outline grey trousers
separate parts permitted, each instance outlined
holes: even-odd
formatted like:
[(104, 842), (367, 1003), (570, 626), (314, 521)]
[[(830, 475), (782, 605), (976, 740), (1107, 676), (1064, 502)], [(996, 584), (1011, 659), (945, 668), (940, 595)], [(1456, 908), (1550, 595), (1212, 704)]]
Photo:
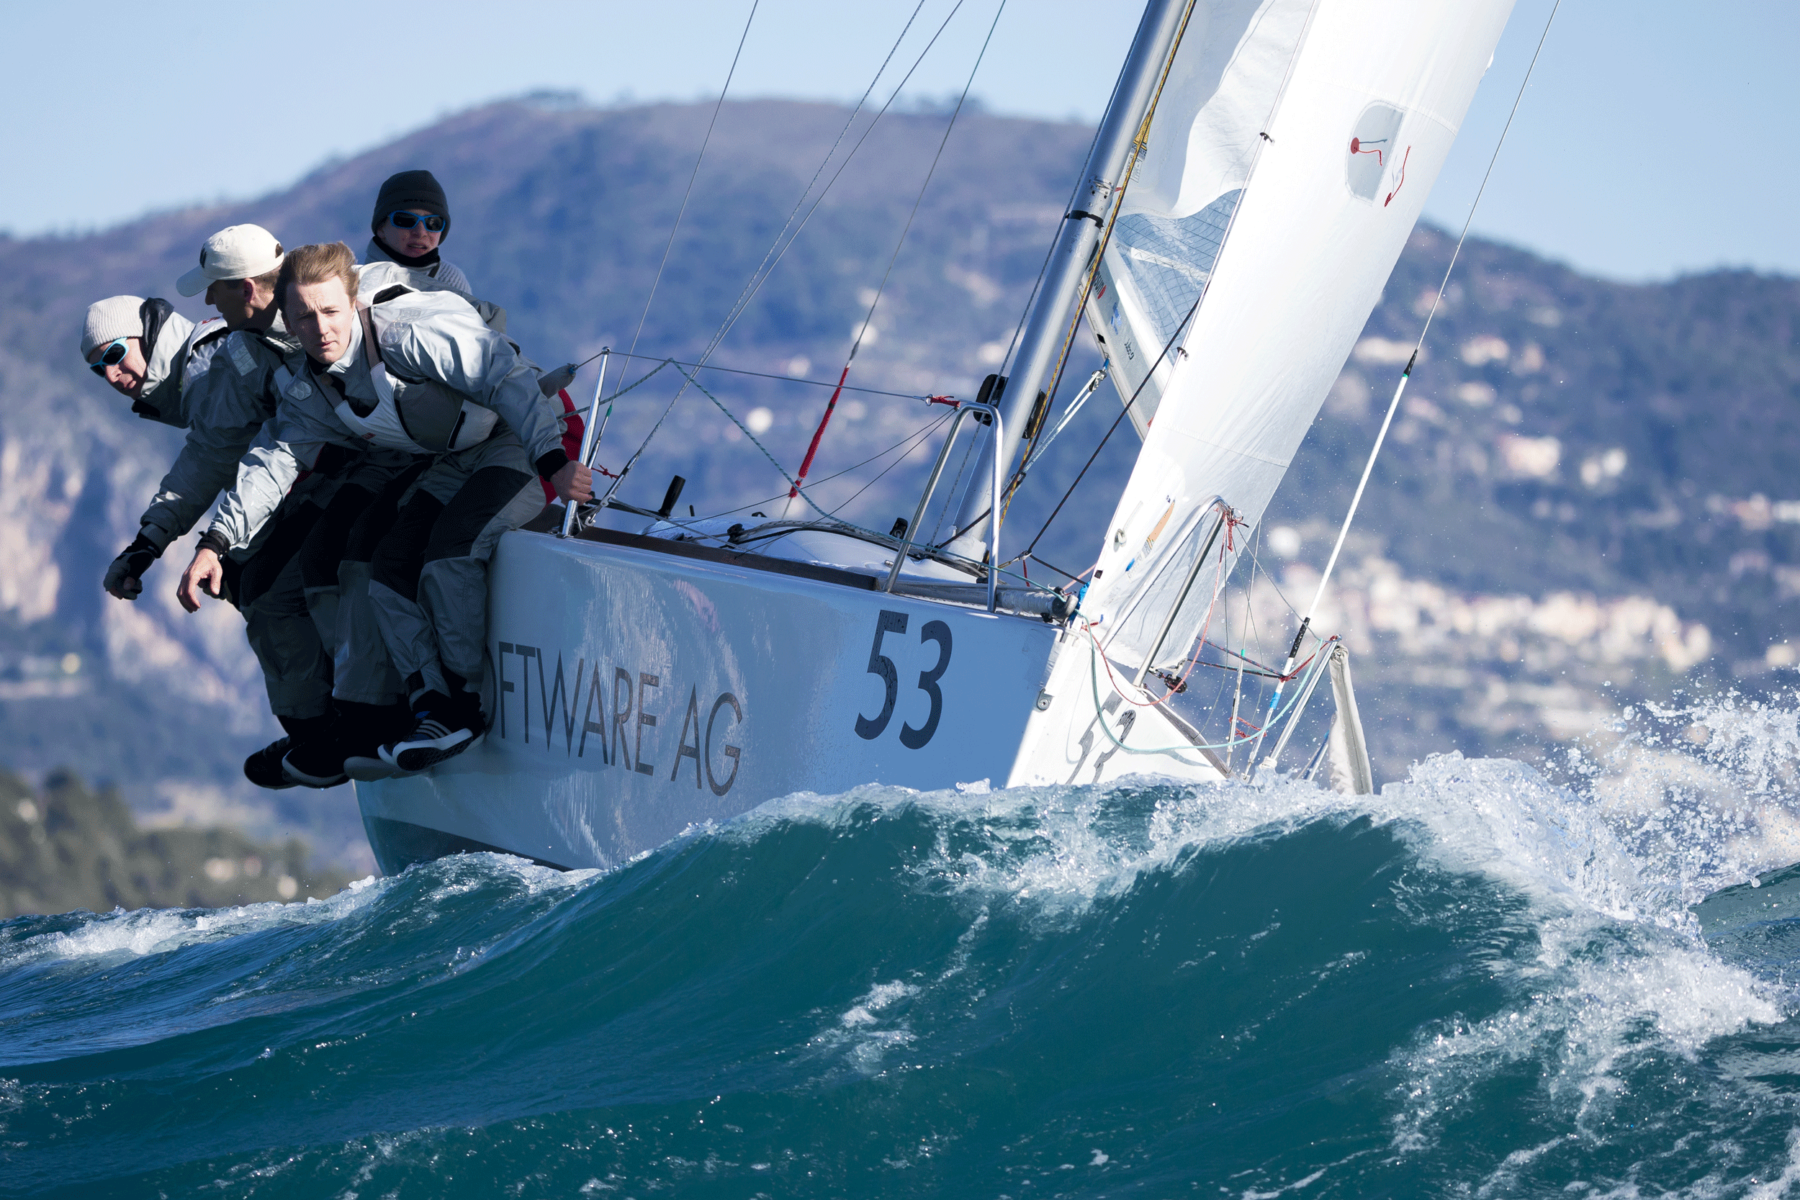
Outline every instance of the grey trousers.
[(525, 523), (545, 507), (544, 491), (517, 437), (504, 429), (478, 446), (438, 457), (416, 481), (401, 502), (398, 519), (373, 553), (367, 595), (378, 631), (393, 666), (413, 699), (427, 690), (450, 696), (463, 689), (480, 695), (484, 686), (489, 560), (501, 536)]

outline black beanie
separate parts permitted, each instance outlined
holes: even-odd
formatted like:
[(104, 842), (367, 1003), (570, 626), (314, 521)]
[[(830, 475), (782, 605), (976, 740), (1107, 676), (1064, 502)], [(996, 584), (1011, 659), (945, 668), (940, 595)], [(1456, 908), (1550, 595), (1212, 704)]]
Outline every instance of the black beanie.
[(404, 209), (423, 208), (444, 218), (445, 226), (443, 233), (446, 238), (452, 221), (444, 190), (429, 170), (411, 170), (397, 173), (389, 177), (380, 188), (371, 222), (371, 232), (378, 234), (392, 212)]

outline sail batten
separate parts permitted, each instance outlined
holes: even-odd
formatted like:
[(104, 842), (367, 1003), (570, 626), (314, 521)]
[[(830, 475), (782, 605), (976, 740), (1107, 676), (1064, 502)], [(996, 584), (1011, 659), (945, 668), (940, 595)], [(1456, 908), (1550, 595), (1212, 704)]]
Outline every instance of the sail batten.
[(1112, 373), (1144, 445), (1119, 505), (1082, 611), (1101, 623), (1108, 655), (1129, 665), (1172, 666), (1188, 654), (1213, 588), (1184, 587), (1204, 539), (1204, 512), (1220, 499), (1248, 526), (1257, 524), (1377, 300), (1441, 166), (1511, 9), (1509, 0), (1198, 0), (1097, 271), (1085, 316), (1113, 362)]

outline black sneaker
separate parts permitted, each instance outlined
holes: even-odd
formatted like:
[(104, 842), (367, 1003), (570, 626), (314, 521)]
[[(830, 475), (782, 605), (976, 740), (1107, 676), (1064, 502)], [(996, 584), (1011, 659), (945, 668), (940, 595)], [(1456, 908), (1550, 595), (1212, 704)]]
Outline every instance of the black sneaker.
[(282, 761), (291, 748), (291, 737), (284, 736), (246, 757), (243, 768), (245, 777), (256, 786), (272, 790), (279, 790), (295, 786), (295, 781), (287, 777), (283, 770)]
[(350, 751), (344, 759), (344, 768), (351, 780), (362, 782), (371, 782), (390, 778), (400, 773), (397, 767), (383, 759), (380, 754), (381, 745), (406, 737), (417, 723), (410, 708), (402, 702), (390, 705), (355, 705), (355, 730), (348, 740)]
[(414, 704), (415, 725), (408, 734), (380, 748), (380, 758), (401, 773), (411, 774), (425, 770), (469, 749), (483, 737), (485, 726), (476, 698), (467, 694), (458, 702), (433, 691), (420, 697)]
[(349, 776), (344, 769), (345, 754), (342, 741), (337, 736), (328, 735), (303, 741), (293, 747), (282, 760), (282, 766), (288, 777), (296, 783), (313, 788), (330, 788), (348, 781)]

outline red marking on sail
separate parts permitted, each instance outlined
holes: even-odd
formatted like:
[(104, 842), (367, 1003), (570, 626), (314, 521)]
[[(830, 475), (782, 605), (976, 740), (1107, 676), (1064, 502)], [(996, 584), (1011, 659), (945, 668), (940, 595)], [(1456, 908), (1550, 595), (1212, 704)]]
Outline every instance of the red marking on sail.
[(1374, 147), (1385, 143), (1387, 139), (1364, 143), (1360, 138), (1353, 137), (1351, 143), (1351, 154), (1367, 154), (1372, 153), (1376, 155), (1378, 160), (1378, 165), (1385, 166), (1384, 152)]
[(1384, 202), (1385, 208), (1402, 188), (1404, 184), (1406, 166), (1410, 156), (1410, 145), (1405, 152), (1399, 174), (1399, 179), (1394, 190), (1388, 194)]

